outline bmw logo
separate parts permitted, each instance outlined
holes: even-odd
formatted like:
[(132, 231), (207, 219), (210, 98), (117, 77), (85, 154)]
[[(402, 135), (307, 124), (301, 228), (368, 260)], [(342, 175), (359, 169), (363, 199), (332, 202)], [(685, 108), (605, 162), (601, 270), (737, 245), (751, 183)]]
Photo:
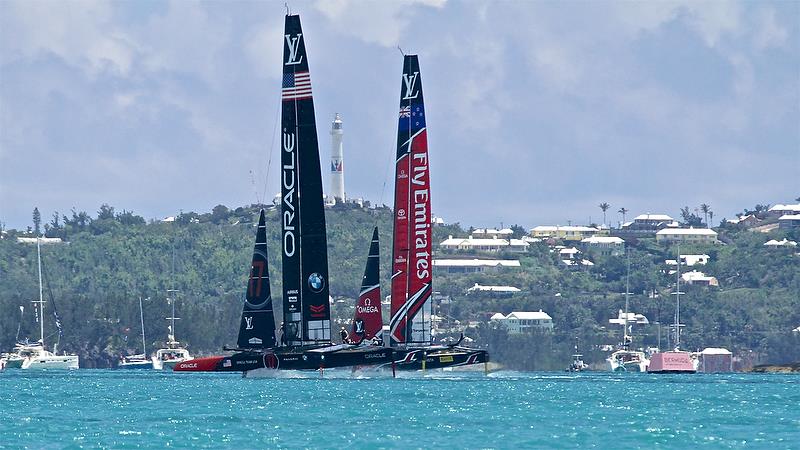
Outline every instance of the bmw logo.
[(315, 272), (310, 275), (308, 281), (309, 286), (312, 291), (316, 293), (320, 292), (324, 286), (324, 278), (319, 274)]

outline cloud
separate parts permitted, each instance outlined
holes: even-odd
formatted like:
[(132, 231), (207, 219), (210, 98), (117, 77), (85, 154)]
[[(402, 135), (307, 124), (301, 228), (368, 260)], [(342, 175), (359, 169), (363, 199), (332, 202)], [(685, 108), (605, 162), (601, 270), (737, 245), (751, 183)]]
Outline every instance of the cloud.
[(779, 47), (784, 45), (788, 37), (788, 33), (786, 29), (777, 22), (775, 9), (771, 8), (762, 8), (755, 16), (757, 30), (754, 34), (754, 43), (757, 49), (762, 50), (773, 47)]
[(328, 19), (337, 31), (343, 34), (354, 36), (367, 42), (387, 47), (393, 47), (397, 45), (403, 45), (402, 38), (407, 27), (418, 11), (417, 6), (422, 6), (440, 9), (444, 7), (446, 0), (408, 0), (377, 2), (366, 2), (354, 0), (319, 0), (313, 6)]

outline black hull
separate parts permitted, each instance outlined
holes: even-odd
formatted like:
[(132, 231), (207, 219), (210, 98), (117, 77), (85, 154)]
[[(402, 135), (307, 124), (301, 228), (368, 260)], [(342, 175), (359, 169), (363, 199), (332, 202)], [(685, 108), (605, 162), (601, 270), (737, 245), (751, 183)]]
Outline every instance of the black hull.
[(393, 349), (384, 347), (370, 346), (357, 347), (353, 346), (326, 346), (307, 348), (278, 348), (266, 351), (246, 351), (227, 356), (220, 356), (190, 360), (176, 366), (174, 371), (215, 372), (245, 372), (259, 369), (272, 370), (315, 370), (331, 368), (357, 366), (361, 367), (383, 365), (391, 365), (394, 353)]
[(489, 362), (489, 356), (487, 351), (483, 350), (472, 349), (464, 347), (448, 347), (433, 346), (429, 347), (404, 349), (395, 349), (395, 369), (407, 371), (437, 369), (487, 363)]

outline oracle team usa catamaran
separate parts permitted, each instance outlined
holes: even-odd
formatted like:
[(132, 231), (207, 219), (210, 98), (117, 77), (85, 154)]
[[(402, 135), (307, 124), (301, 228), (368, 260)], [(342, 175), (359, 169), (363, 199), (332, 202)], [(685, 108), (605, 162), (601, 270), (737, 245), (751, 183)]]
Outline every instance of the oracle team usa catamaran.
[(283, 315), (279, 342), (275, 336), (275, 326), (267, 264), (266, 227), (264, 211), (260, 214), (255, 247), (235, 355), (197, 359), (176, 365), (176, 371), (243, 371), (250, 374), (267, 373), (277, 370), (314, 370), (333, 367), (373, 365), (391, 361), (392, 349), (383, 347), (347, 344), (333, 345), (331, 335), (326, 226), (322, 193), (322, 183), (311, 81), (305, 43), (298, 15), (287, 15), (285, 21), (282, 91), (281, 154), (281, 230)]

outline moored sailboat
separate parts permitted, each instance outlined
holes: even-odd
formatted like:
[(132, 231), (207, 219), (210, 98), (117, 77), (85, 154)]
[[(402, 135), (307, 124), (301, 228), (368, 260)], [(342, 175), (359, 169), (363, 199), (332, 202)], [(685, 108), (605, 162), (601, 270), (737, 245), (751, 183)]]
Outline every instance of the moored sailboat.
[(471, 349), (457, 345), (434, 345), (432, 303), (433, 262), (432, 257), (432, 221), (426, 120), (418, 55), (404, 55), (398, 128), (395, 179), (394, 222), (391, 286), (391, 318), (389, 328), (390, 342), (396, 353), (396, 366), (400, 369), (411, 370), (457, 366), (488, 362), (488, 353), (484, 350)]
[(688, 352), (680, 349), (681, 328), (684, 326), (680, 322), (680, 296), (686, 294), (680, 291), (680, 281), (681, 277), (680, 268), (681, 264), (680, 251), (678, 250), (676, 278), (676, 289), (673, 293), (676, 297), (676, 308), (674, 316), (674, 323), (671, 328), (674, 336), (674, 346), (673, 350), (663, 352), (659, 351), (651, 355), (650, 360), (650, 364), (647, 370), (648, 373), (696, 373), (698, 368), (698, 360)]
[(147, 356), (143, 312), (142, 298), (139, 296), (140, 317), (142, 341), (142, 354), (126, 355), (121, 357), (117, 365), (118, 369), (153, 369), (153, 361)]
[[(37, 237), (37, 258), (38, 266), (39, 300), (31, 302), (38, 305), (38, 320), (40, 327), (40, 338), (38, 342), (31, 344), (27, 343), (23, 344), (19, 343), (15, 346), (16, 354), (7, 359), (7, 367), (35, 370), (44, 369), (79, 369), (79, 356), (67, 354), (58, 355), (57, 350), (58, 343), (54, 344), (53, 352), (46, 350), (44, 335), (44, 306), (42, 272), (41, 248), (39, 239)], [(60, 320), (54, 310), (55, 319), (59, 334), (59, 341), (61, 334), (61, 327)], [(51, 301), (54, 299), (51, 294)]]
[(630, 285), (629, 287), (630, 269), (630, 256), (628, 253), (627, 258), (625, 303), (624, 315), (621, 323), (623, 327), (623, 341), (617, 350), (611, 354), (607, 360), (609, 364), (611, 371), (618, 372), (645, 372), (651, 362), (643, 351), (631, 349), (632, 337), (629, 333), (630, 322), (629, 305)]

